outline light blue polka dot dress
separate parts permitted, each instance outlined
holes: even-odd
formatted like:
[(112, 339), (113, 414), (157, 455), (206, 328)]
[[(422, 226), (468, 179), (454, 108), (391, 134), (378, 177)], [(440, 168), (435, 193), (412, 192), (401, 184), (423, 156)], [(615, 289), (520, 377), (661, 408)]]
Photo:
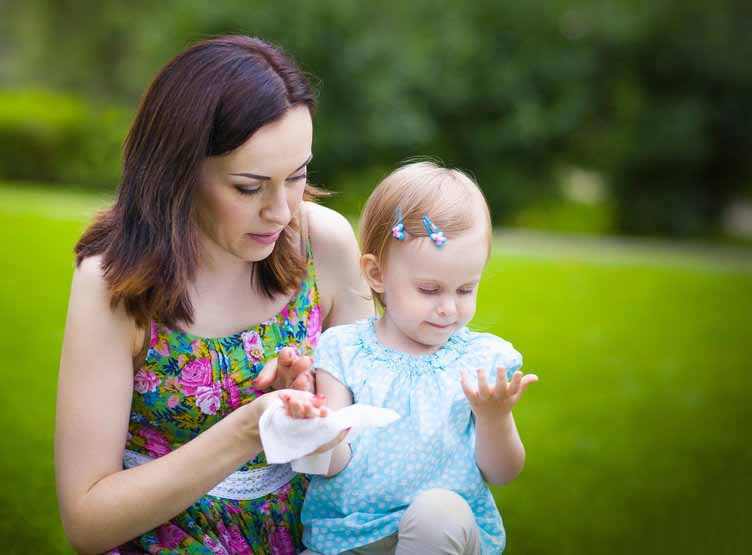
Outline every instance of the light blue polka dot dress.
[(352, 443), (352, 459), (344, 470), (332, 478), (313, 476), (303, 506), (304, 542), (308, 547), (325, 555), (331, 555), (376, 541), (396, 532), (405, 511), (418, 493), (433, 488), (450, 489), (462, 496), (472, 509), (480, 530), (482, 554), (498, 554), (504, 549), (506, 539), (501, 517), (477, 467), (475, 453), (475, 430), (470, 407), (460, 384), (460, 370), (465, 368), (471, 378), (476, 368), (484, 368), (492, 384), (495, 380), (495, 368), (503, 364), (509, 376), (522, 365), (522, 357), (509, 342), (490, 334), (473, 332), (465, 328), (458, 331), (435, 354), (415, 356), (388, 349), (378, 340), (372, 318), (347, 325), (330, 328), (323, 333), (314, 354), (315, 366), (326, 370), (352, 391), (354, 402), (396, 410), (402, 418), (387, 426), (363, 432)]

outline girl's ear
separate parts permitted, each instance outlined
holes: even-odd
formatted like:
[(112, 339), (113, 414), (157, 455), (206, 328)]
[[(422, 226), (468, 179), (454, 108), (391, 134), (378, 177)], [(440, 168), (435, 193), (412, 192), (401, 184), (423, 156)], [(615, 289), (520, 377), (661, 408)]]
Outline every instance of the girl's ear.
[(360, 265), (361, 271), (367, 283), (372, 290), (378, 293), (384, 293), (383, 280), (383, 274), (382, 269), (375, 255), (369, 253), (361, 256), (360, 261)]

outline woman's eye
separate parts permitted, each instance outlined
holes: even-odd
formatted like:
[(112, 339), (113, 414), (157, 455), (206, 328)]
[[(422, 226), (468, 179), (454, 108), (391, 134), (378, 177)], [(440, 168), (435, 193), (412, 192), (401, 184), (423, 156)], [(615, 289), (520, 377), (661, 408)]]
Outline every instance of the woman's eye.
[(289, 178), (288, 181), (295, 181), (304, 180), (307, 178), (307, 174), (305, 173), (300, 175), (294, 176)]
[(260, 187), (254, 188), (248, 188), (240, 186), (235, 186), (236, 190), (240, 193), (244, 195), (253, 195), (259, 192), (261, 188)]

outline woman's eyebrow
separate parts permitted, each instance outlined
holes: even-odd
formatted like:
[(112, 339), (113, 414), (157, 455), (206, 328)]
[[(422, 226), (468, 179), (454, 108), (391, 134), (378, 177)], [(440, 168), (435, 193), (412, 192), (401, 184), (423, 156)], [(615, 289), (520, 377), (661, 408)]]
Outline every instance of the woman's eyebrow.
[[(251, 173), (232, 173), (228, 175), (247, 177), (253, 179), (264, 180), (270, 180), (272, 177), (259, 175)], [(310, 155), (305, 162), (290, 173), (294, 173), (301, 169), (308, 164), (309, 164), (313, 157), (314, 156)]]

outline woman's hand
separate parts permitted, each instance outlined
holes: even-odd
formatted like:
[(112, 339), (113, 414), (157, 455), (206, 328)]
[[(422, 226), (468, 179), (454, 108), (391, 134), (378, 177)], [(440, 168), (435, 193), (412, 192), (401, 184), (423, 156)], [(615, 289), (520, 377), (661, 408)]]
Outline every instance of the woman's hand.
[(315, 383), (312, 370), (312, 357), (297, 355), (294, 349), (290, 347), (285, 347), (279, 351), (279, 357), (268, 362), (253, 382), (255, 388), (263, 391), (270, 390), (294, 389), (313, 393)]
[(489, 385), (484, 369), (477, 369), (478, 381), (478, 389), (476, 390), (469, 384), (465, 370), (461, 374), (461, 382), (463, 390), (471, 405), (473, 412), (477, 418), (483, 419), (488, 418), (492, 419), (504, 416), (510, 413), (530, 384), (539, 380), (536, 374), (523, 375), (522, 371), (516, 371), (509, 382), (507, 378), (506, 370), (503, 366), (497, 368), (497, 378), (494, 386)]

